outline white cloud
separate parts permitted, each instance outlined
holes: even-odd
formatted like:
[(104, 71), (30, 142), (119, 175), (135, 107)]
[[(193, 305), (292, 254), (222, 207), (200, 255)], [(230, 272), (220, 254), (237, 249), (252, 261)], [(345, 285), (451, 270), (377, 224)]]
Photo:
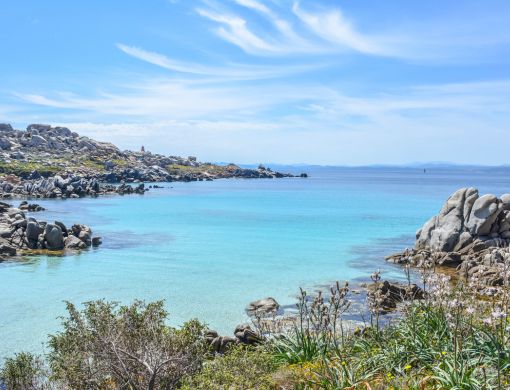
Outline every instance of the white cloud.
[(374, 39), (362, 34), (356, 30), (350, 21), (345, 18), (340, 9), (329, 10), (319, 13), (313, 13), (307, 12), (300, 8), (299, 3), (296, 1), (293, 5), (293, 11), (306, 26), (317, 35), (322, 38), (333, 43), (346, 47), (365, 54), (385, 54), (385, 50)]
[[(114, 142), (123, 148), (138, 148), (142, 142), (151, 150), (169, 154), (196, 154), (207, 160), (218, 161), (228, 159), (240, 162), (272, 161), (285, 163), (300, 162), (360, 164), (382, 162), (405, 162), (417, 160), (458, 160), (466, 153), (475, 153), (475, 144), (482, 148), (510, 131), (509, 125), (497, 118), (510, 116), (510, 80), (475, 83), (428, 85), (404, 88), (397, 92), (364, 96), (349, 95), (332, 88), (318, 85), (305, 88), (280, 84), (223, 86), (177, 83), (172, 80), (155, 80), (151, 83), (130, 86), (130, 91), (104, 93), (100, 96), (83, 97), (67, 94), (56, 94), (52, 96), (20, 95), (29, 105), (68, 109), (70, 120), (61, 120), (62, 124), (102, 140)], [(454, 142), (462, 153), (440, 157)], [(490, 154), (484, 157), (486, 164), (504, 157)], [(480, 134), (486, 134), (487, 127), (491, 128), (490, 136), (480, 138)], [(86, 119), (91, 117), (97, 118), (91, 124)], [(51, 123), (52, 117), (40, 119)], [(421, 145), (428, 145), (426, 151)]]
[(317, 66), (309, 65), (289, 65), (285, 66), (271, 65), (263, 65), (259, 66), (234, 63), (216, 67), (212, 66), (204, 66), (189, 62), (185, 62), (173, 60), (162, 54), (136, 47), (118, 43), (116, 46), (123, 52), (134, 58), (138, 59), (169, 70), (185, 74), (219, 78), (221, 82), (239, 80), (258, 80), (288, 76), (294, 74), (308, 71), (317, 68)]
[(201, 8), (197, 8), (198, 15), (219, 23), (224, 26), (216, 29), (217, 34), (231, 43), (238, 46), (248, 53), (266, 52), (279, 53), (279, 47), (274, 45), (253, 33), (247, 26), (247, 24), (245, 20), (239, 17), (226, 14), (223, 14)]
[(272, 10), (271, 10), (266, 6), (258, 1), (254, 0), (235, 0), (236, 3), (242, 6), (255, 10), (272, 18), (276, 17), (275, 16)]

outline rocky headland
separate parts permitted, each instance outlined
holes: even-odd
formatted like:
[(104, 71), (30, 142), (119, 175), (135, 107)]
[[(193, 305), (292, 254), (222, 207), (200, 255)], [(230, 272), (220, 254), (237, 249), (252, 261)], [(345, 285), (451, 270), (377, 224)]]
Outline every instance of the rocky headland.
[(144, 193), (148, 188), (143, 183), (182, 181), (206, 181), (223, 178), (273, 178), (292, 177), (293, 175), (276, 172), (261, 165), (256, 169), (244, 169), (234, 164), (222, 165), (198, 162), (194, 156), (184, 157), (166, 156), (145, 151), (142, 146), (141, 151), (122, 151), (111, 143), (100, 142), (78, 134), (65, 127), (53, 127), (49, 125), (33, 124), (28, 126), (26, 130), (16, 130), (9, 124), (0, 124), (0, 196), (5, 198), (12, 197), (66, 198), (112, 194)]
[(445, 266), (455, 268), (460, 276), (477, 281), (486, 286), (492, 286), (501, 285), (505, 279), (505, 274), (509, 271), (508, 266), (510, 262), (510, 194), (505, 194), (500, 197), (490, 194), (480, 196), (478, 190), (474, 188), (462, 188), (450, 196), (437, 215), (428, 220), (416, 234), (416, 240), (414, 248), (407, 249), (403, 252), (388, 256), (386, 260), (401, 264), (408, 264), (418, 267), (426, 267)]

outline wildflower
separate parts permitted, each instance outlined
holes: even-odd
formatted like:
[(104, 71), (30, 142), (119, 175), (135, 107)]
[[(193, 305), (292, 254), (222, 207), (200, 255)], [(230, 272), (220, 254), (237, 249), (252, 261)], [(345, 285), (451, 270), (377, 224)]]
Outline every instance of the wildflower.
[(493, 318), (497, 319), (501, 318), (506, 317), (506, 313), (498, 308), (491, 313), (491, 314)]
[(346, 366), (347, 363), (344, 361), (342, 361), (341, 364), (342, 366)]
[(485, 318), (483, 321), (484, 324), (487, 325), (491, 325), (492, 323), (492, 318), (488, 317), (489, 318)]
[(471, 314), (470, 315), (474, 313), (475, 311), (476, 310), (472, 307), (470, 306), (467, 308), (466, 309), (467, 314)]
[(441, 354), (443, 356), (447, 355), (446, 354), (446, 351), (442, 351)]
[(411, 365), (410, 366), (409, 364), (405, 366), (404, 369), (405, 370), (410, 370), (412, 368)]

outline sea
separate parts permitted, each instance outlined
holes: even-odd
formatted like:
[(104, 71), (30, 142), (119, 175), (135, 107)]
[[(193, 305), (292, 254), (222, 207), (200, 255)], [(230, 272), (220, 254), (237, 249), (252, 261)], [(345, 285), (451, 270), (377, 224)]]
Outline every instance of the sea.
[(250, 301), (272, 296), (285, 308), (293, 308), (300, 286), (311, 293), (338, 281), (350, 281), (353, 286), (369, 279), (372, 272), (381, 270), (383, 279), (401, 279), (405, 275), (400, 267), (385, 262), (384, 256), (413, 246), (416, 232), (426, 220), (437, 213), (448, 196), (460, 187), (475, 186), (482, 193), (502, 194), (510, 191), (510, 168), (437, 166), (424, 167), (370, 167), (358, 168), (303, 166), (275, 167), (293, 173), (308, 172), (308, 178), (256, 179), (228, 179), (205, 182), (183, 182), (159, 183), (164, 188), (152, 189), (143, 195), (116, 196), (63, 200), (35, 199), (46, 211), (31, 214), (39, 220), (60, 221), (70, 226), (75, 223), (87, 224), (103, 241), (102, 246), (64, 257), (37, 256), (0, 263), (0, 361), (18, 351), (47, 352), (48, 335), (59, 331), (67, 300), (78, 305), (91, 300), (104, 299), (127, 304), (138, 298), (146, 301), (163, 300), (169, 313), (169, 325), (178, 327), (189, 319), (197, 318), (223, 334), (232, 335), (235, 326), (247, 320), (245, 308)]

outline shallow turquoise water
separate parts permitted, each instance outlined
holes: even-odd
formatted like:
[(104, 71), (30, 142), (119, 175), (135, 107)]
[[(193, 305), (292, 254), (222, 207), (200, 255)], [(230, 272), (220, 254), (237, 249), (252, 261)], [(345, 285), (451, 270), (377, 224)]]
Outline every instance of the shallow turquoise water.
[(103, 246), (76, 256), (34, 258), (24, 262), (0, 263), (0, 358), (21, 350), (42, 351), (47, 334), (59, 328), (58, 316), (64, 314), (64, 299), (76, 303), (101, 298), (127, 303), (136, 298), (150, 300), (165, 299), (172, 325), (178, 325), (187, 319), (197, 317), (223, 333), (231, 333), (236, 324), (245, 319), (244, 308), (249, 301), (271, 295), (284, 305), (291, 305), (299, 286), (311, 288), (338, 280), (365, 278), (377, 268), (383, 269), (387, 277), (399, 277), (402, 270), (383, 261), (383, 256), (413, 244), (414, 233), (431, 215), (436, 213), (448, 195), (461, 186), (478, 186), (481, 191), (499, 194), (510, 191), (509, 169), (433, 169), (424, 174), (422, 169), (341, 169), (308, 167), (299, 169), (312, 174), (308, 179), (250, 180), (225, 180), (190, 183), (166, 183), (164, 189), (152, 190), (143, 196), (121, 196), (61, 201), (53, 200), (37, 201), (49, 210), (33, 216), (40, 219), (60, 220), (68, 224), (79, 222), (92, 226), (94, 233), (103, 236)]

